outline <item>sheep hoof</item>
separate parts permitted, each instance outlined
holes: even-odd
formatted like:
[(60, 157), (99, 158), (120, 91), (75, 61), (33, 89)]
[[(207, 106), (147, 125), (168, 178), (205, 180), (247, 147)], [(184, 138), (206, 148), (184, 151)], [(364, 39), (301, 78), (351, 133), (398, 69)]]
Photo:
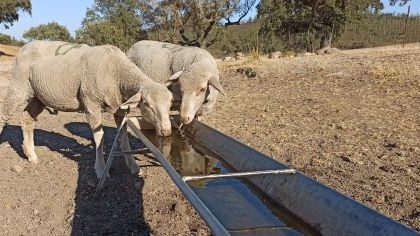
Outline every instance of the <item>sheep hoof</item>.
[(32, 164), (38, 164), (39, 162), (38, 158), (36, 156), (34, 157), (35, 156), (30, 157), (32, 156), (28, 157), (28, 161)]

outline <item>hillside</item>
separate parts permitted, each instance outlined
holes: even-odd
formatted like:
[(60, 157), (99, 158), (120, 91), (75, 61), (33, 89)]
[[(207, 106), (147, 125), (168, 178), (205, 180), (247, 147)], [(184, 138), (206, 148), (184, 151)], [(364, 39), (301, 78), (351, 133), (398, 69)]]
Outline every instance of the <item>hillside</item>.
[(15, 46), (7, 45), (0, 44), (0, 56), (5, 56), (14, 57), (16, 55), (20, 48)]
[[(347, 24), (338, 40), (333, 41), (333, 46), (342, 49), (368, 48), (407, 43), (413, 43), (420, 42), (420, 16), (413, 16), (407, 19), (405, 15), (382, 14), (380, 15), (370, 15), (359, 21), (354, 21)], [(217, 57), (222, 57), (228, 55), (232, 55), (238, 51), (248, 53), (252, 51), (257, 45), (260, 49), (265, 50), (264, 39), (258, 38), (259, 21), (236, 25), (227, 28), (221, 27), (219, 29), (221, 33), (220, 39), (208, 49), (211, 53)], [(284, 43), (277, 39), (273, 43), (276, 50), (286, 51), (288, 46)], [(300, 37), (304, 38), (306, 36), (302, 34)]]

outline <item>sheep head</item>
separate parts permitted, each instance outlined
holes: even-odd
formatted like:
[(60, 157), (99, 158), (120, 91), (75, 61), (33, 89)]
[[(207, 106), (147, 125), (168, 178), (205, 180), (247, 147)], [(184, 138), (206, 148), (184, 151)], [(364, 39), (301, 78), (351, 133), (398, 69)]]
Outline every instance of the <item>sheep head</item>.
[(175, 84), (180, 90), (182, 99), (181, 103), (180, 112), (180, 118), (182, 123), (187, 124), (191, 123), (197, 112), (204, 102), (209, 92), (208, 86), (212, 86), (220, 92), (225, 95), (225, 94), (219, 82), (218, 77), (212, 75), (204, 74), (186, 70), (175, 73), (176, 76), (172, 76), (164, 85), (169, 86)]
[(154, 83), (143, 86), (141, 90), (127, 101), (121, 105), (120, 109), (127, 109), (130, 107), (139, 107), (141, 111), (142, 116), (145, 121), (151, 124), (155, 127), (157, 135), (162, 136), (167, 136), (171, 135), (171, 124), (169, 116), (169, 112), (173, 101), (173, 97), (171, 92), (163, 85), (155, 83)]

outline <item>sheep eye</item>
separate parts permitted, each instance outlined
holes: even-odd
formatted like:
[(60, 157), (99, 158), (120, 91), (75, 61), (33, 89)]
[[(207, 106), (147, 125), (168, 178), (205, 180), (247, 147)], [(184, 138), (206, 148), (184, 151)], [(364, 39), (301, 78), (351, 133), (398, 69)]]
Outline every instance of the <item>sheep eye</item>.
[(142, 104), (145, 105), (143, 106), (150, 108), (150, 105), (146, 102)]
[(206, 89), (205, 88), (201, 88), (197, 93), (197, 96), (202, 93), (205, 92)]

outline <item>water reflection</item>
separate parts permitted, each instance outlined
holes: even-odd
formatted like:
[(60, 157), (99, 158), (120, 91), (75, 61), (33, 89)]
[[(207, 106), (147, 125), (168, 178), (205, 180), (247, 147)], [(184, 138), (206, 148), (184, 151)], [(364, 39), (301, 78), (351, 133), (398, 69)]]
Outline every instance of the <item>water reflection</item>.
[[(214, 174), (221, 173), (223, 168), (220, 161), (210, 155), (203, 148), (198, 146), (198, 144), (194, 144), (180, 135), (174, 130), (172, 135), (168, 137), (159, 137), (150, 132), (145, 132), (145, 136), (157, 147), (168, 160), (177, 172), (182, 176), (190, 176)], [(205, 186), (206, 180), (202, 180), (200, 181), (194, 181), (194, 187)]]

